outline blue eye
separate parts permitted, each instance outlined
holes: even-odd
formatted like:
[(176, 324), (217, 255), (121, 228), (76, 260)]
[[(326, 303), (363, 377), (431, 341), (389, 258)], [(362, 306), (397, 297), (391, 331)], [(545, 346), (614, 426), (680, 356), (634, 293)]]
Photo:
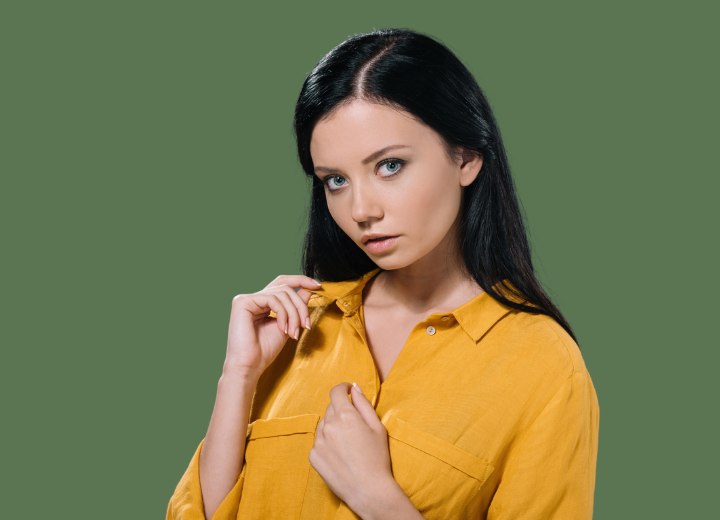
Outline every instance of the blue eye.
[(345, 180), (341, 177), (334, 175), (333, 175), (326, 177), (323, 181), (323, 183), (327, 186), (330, 191), (334, 191), (339, 188), (342, 187), (342, 183), (340, 186), (336, 185), (332, 185), (331, 182), (335, 179), (339, 179), (344, 181)]
[[(405, 161), (400, 159), (391, 158), (383, 160), (379, 164), (379, 166), (388, 166), (388, 170), (390, 174), (385, 177), (391, 176), (397, 173), (402, 167), (405, 163)], [(391, 169), (390, 165), (395, 165)]]
[[(381, 176), (384, 178), (388, 178), (397, 174), (406, 163), (405, 160), (393, 158), (389, 158), (383, 160), (378, 163), (378, 167), (387, 166), (388, 174)], [(332, 192), (337, 191), (342, 188), (343, 185), (347, 183), (346, 179), (337, 175), (330, 175), (322, 180), (323, 184)], [(340, 181), (339, 185), (336, 181)]]

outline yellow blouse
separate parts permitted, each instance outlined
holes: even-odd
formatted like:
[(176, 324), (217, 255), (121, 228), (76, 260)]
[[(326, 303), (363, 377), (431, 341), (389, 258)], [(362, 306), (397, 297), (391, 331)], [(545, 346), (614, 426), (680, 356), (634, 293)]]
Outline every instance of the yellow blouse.
[[(353, 281), (327, 282), (310, 298), (311, 330), (303, 330), (298, 340), (291, 339), (260, 379), (251, 408), (243, 468), (236, 483), (214, 514), (212, 519), (355, 519), (360, 518), (336, 497), (308, 461), (316, 427), (330, 401), (329, 390), (338, 383), (357, 381), (388, 431), (393, 476), (425, 519), (592, 519), (599, 426), (599, 406), (595, 389), (577, 344), (554, 319), (505, 307), (484, 292), (449, 313), (432, 313), (415, 326), (382, 385), (365, 339), (362, 312), (362, 291), (367, 281), (381, 270), (376, 269)], [(199, 456), (205, 439), (201, 439), (169, 502), (166, 520), (205, 519), (199, 477)]]

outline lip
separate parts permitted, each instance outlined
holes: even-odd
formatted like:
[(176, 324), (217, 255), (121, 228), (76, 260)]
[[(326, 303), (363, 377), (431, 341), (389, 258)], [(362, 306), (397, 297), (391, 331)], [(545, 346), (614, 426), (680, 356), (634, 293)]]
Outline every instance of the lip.
[(362, 235), (361, 240), (363, 244), (367, 244), (369, 240), (385, 237), (391, 238), (392, 237), (397, 237), (394, 235), (390, 235), (379, 233), (374, 233), (370, 234)]
[(397, 236), (388, 236), (382, 240), (372, 240), (373, 236), (368, 239), (372, 241), (365, 241), (365, 246), (370, 252), (375, 253), (380, 253), (385, 252), (395, 247), (399, 237)]

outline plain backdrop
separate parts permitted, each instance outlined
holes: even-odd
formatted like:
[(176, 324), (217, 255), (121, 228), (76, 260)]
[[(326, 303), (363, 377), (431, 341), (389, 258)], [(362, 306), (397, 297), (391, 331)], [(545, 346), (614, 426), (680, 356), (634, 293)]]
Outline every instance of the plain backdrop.
[(715, 503), (718, 433), (716, 424), (717, 294), (717, 15), (703, 2), (435, 2), (309, 2), (290, 5), (146, 0), (142, 2), (3, 2), (0, 11), (0, 168), (2, 400), (3, 518), (163, 518), (168, 499), (207, 428), (224, 355), (231, 299), (237, 293), (258, 291), (278, 274), (298, 273), (309, 187), (298, 163), (291, 125), (295, 100), (306, 74), (328, 50), (351, 34), (383, 27), (405, 27), (428, 33), (449, 46), (477, 77), (499, 122), (528, 227), (538, 277), (574, 328), (599, 397), (601, 428), (594, 518), (705, 518)]

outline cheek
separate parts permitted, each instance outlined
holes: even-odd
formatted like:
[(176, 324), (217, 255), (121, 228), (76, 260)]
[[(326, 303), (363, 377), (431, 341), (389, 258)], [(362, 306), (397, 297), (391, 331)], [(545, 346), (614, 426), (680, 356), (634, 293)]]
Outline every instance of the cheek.
[(452, 171), (443, 174), (428, 176), (423, 183), (412, 183), (404, 187), (394, 200), (394, 205), (398, 210), (403, 219), (412, 219), (411, 222), (416, 222), (418, 226), (428, 229), (443, 231), (453, 222), (459, 210), (461, 192), (460, 187), (452, 182)]
[(340, 203), (334, 198), (326, 197), (326, 201), (330, 215), (338, 226), (347, 233), (352, 222), (352, 219), (349, 207)]

